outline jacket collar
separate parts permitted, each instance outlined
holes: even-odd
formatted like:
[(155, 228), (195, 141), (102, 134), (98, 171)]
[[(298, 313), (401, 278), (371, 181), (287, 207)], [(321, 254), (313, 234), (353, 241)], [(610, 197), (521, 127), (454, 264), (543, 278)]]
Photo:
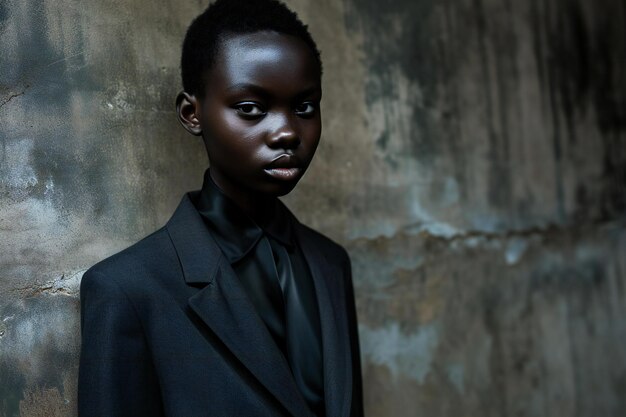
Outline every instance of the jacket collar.
[(171, 218), (166, 225), (167, 230), (178, 256), (186, 284), (209, 284), (215, 279), (220, 261), (223, 255), (212, 236), (208, 232), (192, 201), (198, 198), (199, 192), (195, 191), (185, 195)]
[[(192, 201), (199, 197), (199, 191), (186, 194), (166, 227), (179, 259), (185, 282), (189, 285), (203, 287), (189, 299), (189, 306), (213, 331), (231, 351), (293, 416), (307, 416), (311, 414), (294, 381), (287, 362), (274, 342), (270, 334), (252, 305), (229, 262), (223, 254)], [(329, 262), (317, 246), (312, 232), (298, 222), (285, 207), (286, 212), (292, 217), (294, 237), (300, 244), (313, 278), (320, 311), (324, 366), (325, 396), (327, 415), (348, 417), (352, 389), (350, 351), (345, 313), (346, 309), (340, 270)], [(258, 349), (259, 345), (270, 348)]]
[(216, 242), (229, 262), (233, 264), (243, 258), (252, 250), (264, 233), (272, 237), (285, 246), (289, 247), (293, 246), (293, 236), (290, 218), (285, 212), (289, 212), (277, 198), (269, 203), (274, 205), (271, 215), (264, 219), (259, 219), (259, 224), (250, 217), (222, 192), (212, 179), (208, 169), (204, 176), (204, 183), (196, 204), (197, 210), (204, 219)]
[(297, 238), (313, 277), (319, 307), (322, 338), (324, 381), (325, 387), (334, 387), (334, 389), (325, 389), (326, 416), (349, 416), (351, 412), (351, 404), (353, 384), (352, 377), (352, 363), (350, 354), (349, 331), (346, 314), (347, 308), (345, 301), (347, 296), (343, 283), (346, 278), (343, 271), (333, 264), (334, 259), (328, 259), (320, 249), (321, 245), (317, 245), (317, 234), (296, 221), (295, 228)]

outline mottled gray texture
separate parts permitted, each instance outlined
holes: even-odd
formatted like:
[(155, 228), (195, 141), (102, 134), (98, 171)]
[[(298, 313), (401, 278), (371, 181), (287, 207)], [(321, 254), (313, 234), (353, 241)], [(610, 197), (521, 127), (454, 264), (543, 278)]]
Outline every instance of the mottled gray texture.
[[(390, 2), (367, 0), (290, 0), (317, 38), (324, 60), (323, 141), (309, 173), (286, 201), (299, 218), (345, 245), (352, 256), (362, 343), (366, 409), (368, 416), (591, 417), (626, 416), (626, 178), (626, 3), (609, 0), (397, 0)], [(202, 145), (177, 125), (172, 102), (179, 88), (178, 55), (185, 26), (205, 5), (201, 2), (2, 0), (0, 12), (0, 416), (70, 416), (75, 413), (79, 315), (78, 286), (84, 269), (163, 225), (184, 192), (199, 186), (206, 161)]]

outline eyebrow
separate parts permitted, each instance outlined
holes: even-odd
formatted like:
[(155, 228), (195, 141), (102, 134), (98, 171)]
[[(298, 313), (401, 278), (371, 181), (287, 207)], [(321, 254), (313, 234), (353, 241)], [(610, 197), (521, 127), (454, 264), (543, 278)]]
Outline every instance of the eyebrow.
[[(255, 84), (247, 83), (238, 83), (230, 86), (227, 89), (228, 92), (250, 91), (261, 96), (266, 96), (270, 95), (268, 91), (262, 87)], [(297, 94), (298, 97), (304, 97), (317, 92), (321, 92), (321, 86), (312, 86), (305, 89)]]

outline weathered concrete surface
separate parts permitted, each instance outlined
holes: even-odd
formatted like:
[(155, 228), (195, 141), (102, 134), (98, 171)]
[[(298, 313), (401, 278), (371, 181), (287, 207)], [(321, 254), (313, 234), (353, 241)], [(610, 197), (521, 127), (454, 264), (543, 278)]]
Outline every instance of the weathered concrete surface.
[[(323, 143), (306, 179), (286, 200), (300, 219), (341, 241), (352, 254), (363, 352), (366, 410), (369, 416), (626, 416), (626, 189), (626, 4), (610, 0), (432, 0), (380, 2), (369, 0), (288, 1), (310, 25), (322, 51), (325, 66)], [(200, 2), (80, 1), (3, 0), (0, 4), (0, 377), (0, 416), (63, 416), (75, 414), (78, 331), (77, 289), (83, 270), (164, 224), (183, 192), (198, 187), (206, 161), (201, 145), (176, 126), (172, 101), (178, 89), (178, 53), (185, 26), (204, 6)]]
[(95, 262), (119, 250), (163, 224), (184, 191), (198, 187), (206, 160), (202, 146), (179, 129), (173, 111), (173, 100), (179, 88), (178, 59), (182, 31), (200, 7), (199, 3), (116, 1), (0, 1), (0, 328), (0, 410), (0, 416), (67, 416), (75, 413), (79, 324), (77, 291), (82, 272)]
[[(418, 266), (397, 266), (384, 286), (375, 283), (361, 287), (359, 310), (365, 322), (361, 324), (361, 336), (364, 348), (367, 405), (371, 415), (506, 416), (622, 416), (626, 406), (626, 360), (623, 349), (626, 331), (622, 318), (626, 312), (626, 295), (624, 282), (626, 238), (622, 224), (607, 224), (603, 226), (586, 226), (580, 229), (538, 231), (522, 235), (491, 235), (449, 240), (430, 236), (399, 236), (355, 243), (353, 253), (365, 259), (378, 253), (381, 247), (410, 247), (424, 254)], [(359, 263), (356, 269), (366, 275), (367, 264)]]

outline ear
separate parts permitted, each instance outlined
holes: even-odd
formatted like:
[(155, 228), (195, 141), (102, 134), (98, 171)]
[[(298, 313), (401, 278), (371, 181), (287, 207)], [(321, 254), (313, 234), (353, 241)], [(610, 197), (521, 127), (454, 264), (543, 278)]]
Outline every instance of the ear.
[(200, 108), (198, 99), (193, 95), (189, 94), (182, 90), (177, 96), (176, 101), (176, 107), (178, 119), (181, 124), (187, 131), (193, 135), (198, 136), (202, 135), (202, 130), (199, 119)]

